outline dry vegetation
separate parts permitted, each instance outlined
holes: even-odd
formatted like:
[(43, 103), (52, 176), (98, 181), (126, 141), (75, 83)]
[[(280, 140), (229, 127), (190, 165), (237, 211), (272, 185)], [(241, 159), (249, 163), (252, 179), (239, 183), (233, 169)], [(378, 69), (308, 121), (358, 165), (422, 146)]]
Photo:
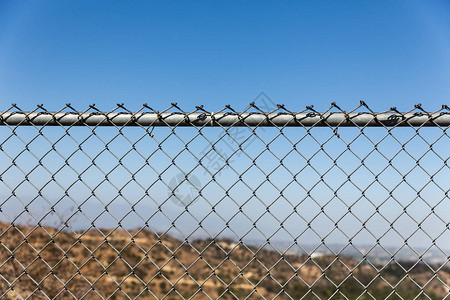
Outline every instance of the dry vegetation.
[[(372, 299), (358, 281), (367, 286), (366, 290), (377, 299), (401, 299), (412, 299), (420, 293), (420, 289), (412, 280), (423, 286), (428, 298), (420, 294), (417, 299), (443, 299), (449, 292), (445, 285), (450, 285), (450, 271), (448, 267), (441, 269), (434, 278), (433, 273), (425, 264), (404, 264), (404, 268), (411, 268), (408, 277), (399, 265), (393, 264), (380, 271), (383, 278), (377, 277), (377, 270), (368, 264), (361, 264), (349, 258), (321, 257), (313, 261), (306, 256), (294, 255), (281, 255), (277, 252), (238, 245), (229, 240), (200, 240), (189, 243), (167, 236), (159, 238), (148, 230), (135, 231), (113, 230), (91, 230), (77, 233), (59, 232), (50, 227), (12, 226), (0, 222), (0, 295), (5, 299), (17, 299), (29, 297), (33, 299), (48, 299), (44, 294), (50, 298), (61, 299), (85, 298), (90, 299), (128, 299), (125, 294), (131, 298), (150, 299), (176, 299), (189, 298), (200, 299), (217, 298), (230, 299), (234, 298), (243, 299), (250, 295), (250, 299), (266, 298), (289, 299), (288, 295), (294, 299), (329, 299), (357, 299)], [(339, 286), (340, 293), (336, 293), (336, 287), (332, 282)], [(396, 286), (395, 293), (390, 285)], [(307, 285), (313, 285), (310, 292)], [(7, 288), (11, 285), (14, 291)]]

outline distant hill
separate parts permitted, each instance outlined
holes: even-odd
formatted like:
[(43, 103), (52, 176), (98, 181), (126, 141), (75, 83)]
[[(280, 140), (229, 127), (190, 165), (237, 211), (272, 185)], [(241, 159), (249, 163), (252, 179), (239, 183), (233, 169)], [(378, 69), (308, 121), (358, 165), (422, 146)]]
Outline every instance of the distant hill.
[[(442, 299), (449, 295), (450, 267), (442, 268), (434, 272), (429, 265), (422, 263), (392, 263), (386, 266), (375, 266), (366, 261), (360, 262), (351, 258), (318, 254), (310, 258), (306, 255), (284, 254), (264, 248), (236, 243), (228, 239), (201, 239), (187, 242), (167, 235), (156, 234), (149, 230), (122, 230), (94, 229), (79, 232), (59, 231), (52, 227), (12, 226), (7, 223), (0, 223), (0, 299), (17, 299), (29, 297), (33, 299), (47, 299), (43, 294), (50, 298), (63, 299), (81, 298), (90, 299), (128, 299), (125, 294), (132, 298), (147, 299), (176, 299), (189, 298), (198, 299), (221, 298), (278, 299), (329, 299), (357, 299), (373, 299), (368, 292), (376, 299), (401, 299)], [(5, 292), (10, 283), (15, 291)], [(421, 286), (427, 297), (421, 293)]]

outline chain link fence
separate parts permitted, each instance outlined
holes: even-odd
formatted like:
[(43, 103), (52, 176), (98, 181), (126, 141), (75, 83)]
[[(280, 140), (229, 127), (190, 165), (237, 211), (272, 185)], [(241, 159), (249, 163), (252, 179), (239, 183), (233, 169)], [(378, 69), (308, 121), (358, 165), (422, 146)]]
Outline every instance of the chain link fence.
[(449, 108), (445, 105), (435, 112), (427, 112), (419, 105), (404, 113), (392, 108), (383, 112), (374, 112), (362, 101), (356, 108), (346, 111), (333, 103), (328, 110), (319, 112), (312, 105), (301, 111), (292, 111), (282, 105), (269, 106), (252, 103), (244, 110), (238, 112), (228, 105), (218, 112), (209, 112), (200, 106), (186, 113), (175, 103), (162, 112), (145, 105), (137, 111), (129, 111), (122, 103), (108, 113), (93, 106), (79, 112), (68, 104), (59, 111), (49, 112), (41, 105), (34, 110), (25, 112), (15, 105), (0, 114), (0, 299), (354, 299), (445, 299), (449, 297), (450, 275), (449, 259), (450, 239), (450, 171)]

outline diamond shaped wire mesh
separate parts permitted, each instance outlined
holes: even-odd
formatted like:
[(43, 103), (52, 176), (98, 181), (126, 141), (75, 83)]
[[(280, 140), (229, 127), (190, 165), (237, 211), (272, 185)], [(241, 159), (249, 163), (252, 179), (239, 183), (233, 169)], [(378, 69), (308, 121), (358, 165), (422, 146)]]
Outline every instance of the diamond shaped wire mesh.
[(450, 178), (449, 108), (445, 105), (435, 112), (427, 112), (419, 105), (404, 113), (392, 108), (384, 112), (374, 112), (363, 101), (355, 109), (346, 112), (334, 103), (322, 113), (309, 106), (301, 111), (293, 111), (280, 104), (271, 110), (252, 103), (240, 113), (228, 106), (217, 112), (207, 112), (202, 105), (187, 113), (175, 103), (163, 111), (157, 111), (146, 105), (134, 113), (121, 104), (111, 111), (103, 112), (93, 105), (81, 112), (68, 105), (56, 112), (49, 112), (41, 105), (32, 111), (24, 112), (16, 105), (0, 113), (0, 299), (353, 299), (443, 299), (449, 296), (450, 276), (449, 258)]

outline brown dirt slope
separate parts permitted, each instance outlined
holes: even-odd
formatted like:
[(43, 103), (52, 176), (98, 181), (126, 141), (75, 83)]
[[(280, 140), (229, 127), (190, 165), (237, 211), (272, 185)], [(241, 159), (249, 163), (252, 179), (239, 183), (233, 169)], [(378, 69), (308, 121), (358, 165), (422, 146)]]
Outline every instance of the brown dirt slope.
[[(227, 239), (186, 242), (166, 235), (160, 237), (148, 230), (100, 230), (94, 229), (84, 232), (59, 231), (50, 227), (16, 226), (0, 222), (0, 298), (7, 299), (29, 298), (34, 299), (100, 299), (104, 298), (119, 299), (137, 298), (142, 299), (181, 299), (185, 298), (202, 299), (216, 298), (283, 299), (357, 299), (373, 299), (368, 293), (376, 299), (414, 299), (443, 299), (449, 294), (450, 274), (449, 268), (442, 268), (436, 274), (425, 264), (392, 264), (378, 270), (368, 263), (361, 263), (345, 257), (322, 257), (314, 259), (299, 255), (283, 255), (277, 252), (234, 243)], [(410, 269), (407, 275), (402, 268)], [(428, 297), (420, 293), (422, 288)]]

